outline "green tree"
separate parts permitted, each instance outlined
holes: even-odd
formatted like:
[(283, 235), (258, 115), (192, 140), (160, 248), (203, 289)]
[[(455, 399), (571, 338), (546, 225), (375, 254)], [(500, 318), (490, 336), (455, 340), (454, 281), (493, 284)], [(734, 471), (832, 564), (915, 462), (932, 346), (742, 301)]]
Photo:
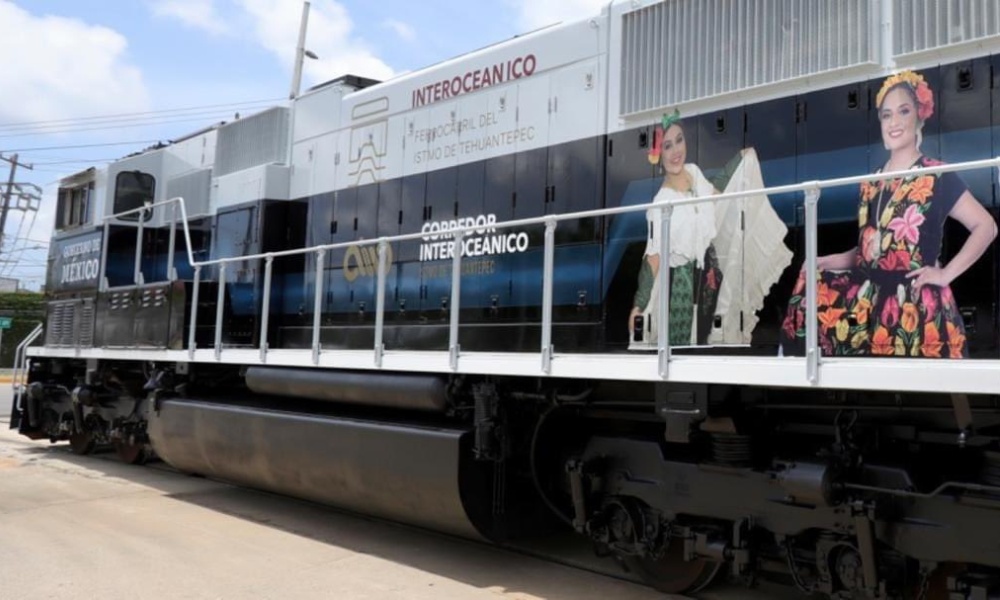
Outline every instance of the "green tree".
[(0, 293), (0, 316), (13, 318), (11, 329), (5, 330), (0, 343), (0, 368), (12, 368), (16, 347), (37, 325), (43, 321), (45, 312), (45, 298), (43, 294), (30, 292), (19, 292), (15, 293)]

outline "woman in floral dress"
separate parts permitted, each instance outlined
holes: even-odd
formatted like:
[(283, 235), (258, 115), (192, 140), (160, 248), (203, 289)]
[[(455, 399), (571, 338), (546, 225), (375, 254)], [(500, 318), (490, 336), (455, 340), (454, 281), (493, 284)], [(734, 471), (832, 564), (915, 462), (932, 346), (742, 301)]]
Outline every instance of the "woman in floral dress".
[[(861, 185), (858, 209), (859, 237), (857, 246), (845, 252), (819, 257), (817, 296), (820, 344), (824, 355), (862, 355), (967, 358), (968, 348), (963, 321), (949, 285), (981, 256), (997, 236), (996, 222), (972, 195), (956, 173), (914, 175), (881, 182), (867, 182)], [(883, 141), (891, 156), (883, 168), (887, 173), (942, 164), (921, 154), (922, 126), (934, 111), (933, 94), (923, 77), (908, 70), (887, 78), (876, 99)], [(805, 331), (804, 275), (800, 275), (784, 321), (782, 340), (784, 354), (803, 354)], [(939, 262), (945, 218), (956, 218), (971, 234), (959, 252), (944, 267)]]

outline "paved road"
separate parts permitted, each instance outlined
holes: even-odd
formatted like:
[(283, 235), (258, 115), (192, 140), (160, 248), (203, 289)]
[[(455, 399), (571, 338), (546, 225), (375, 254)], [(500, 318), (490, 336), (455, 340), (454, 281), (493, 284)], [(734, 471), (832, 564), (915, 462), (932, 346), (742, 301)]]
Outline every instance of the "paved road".
[(9, 421), (9, 418), (11, 410), (12, 392), (10, 383), (6, 383), (0, 382), (0, 421), (5, 422)]
[[(667, 598), (644, 587), (490, 547), (343, 513), (324, 507), (175, 473), (164, 465), (138, 468), (121, 464), (113, 455), (74, 456), (65, 445), (31, 441), (17, 436), (0, 421), (0, 600), (47, 598), (227, 598), (450, 599), (585, 600), (589, 599), (660, 600)], [(771, 594), (722, 589), (711, 594), (710, 598), (774, 598)], [(0, 387), (0, 406), (7, 412), (11, 393)]]

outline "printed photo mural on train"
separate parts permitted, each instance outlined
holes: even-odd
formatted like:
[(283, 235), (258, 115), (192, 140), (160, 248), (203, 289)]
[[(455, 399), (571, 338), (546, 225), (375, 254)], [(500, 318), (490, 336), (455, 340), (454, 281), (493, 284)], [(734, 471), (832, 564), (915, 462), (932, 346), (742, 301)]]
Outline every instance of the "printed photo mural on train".
[[(788, 228), (774, 210), (767, 196), (755, 191), (765, 187), (758, 159), (754, 148), (742, 148), (710, 181), (698, 165), (689, 161), (685, 125), (678, 111), (663, 116), (655, 128), (647, 159), (656, 169), (661, 182), (653, 198), (654, 202), (669, 205), (683, 199), (729, 193), (749, 192), (746, 196), (720, 201), (671, 205), (669, 237), (669, 341), (672, 346), (693, 346), (749, 343), (765, 297), (792, 260), (792, 251), (783, 243)], [(660, 334), (658, 321), (661, 286), (659, 279), (662, 209), (657, 206), (646, 211), (646, 243), (628, 323), (631, 350), (655, 349)]]
[[(858, 193), (858, 235), (856, 245), (844, 251), (818, 257), (818, 296), (819, 340), (823, 355), (880, 356), (902, 356), (932, 358), (963, 358), (969, 356), (965, 323), (950, 285), (987, 251), (996, 234), (996, 222), (969, 190), (958, 172), (905, 176), (886, 181), (863, 182)], [(943, 164), (922, 152), (923, 126), (935, 111), (934, 92), (921, 74), (906, 70), (884, 80), (875, 100), (882, 141), (888, 156), (879, 172), (892, 172)], [(782, 348), (786, 354), (803, 354), (805, 334), (804, 274), (800, 273), (782, 328)], [(970, 235), (958, 252), (944, 265), (940, 259), (945, 223), (950, 216), (966, 228)]]
[[(964, 180), (981, 176), (973, 172), (906, 176), (880, 183), (872, 180), (857, 188), (825, 191), (821, 205), (820, 247), (818, 287), (820, 345), (823, 355), (963, 358), (969, 356), (969, 338), (960, 306), (976, 306), (981, 297), (958, 298), (951, 288), (994, 244), (996, 221), (980, 200), (991, 206), (991, 198), (976, 198)], [(669, 340), (672, 347), (752, 344), (760, 352), (770, 348), (786, 355), (804, 355), (805, 325), (801, 196), (774, 198), (752, 193), (737, 200), (673, 206), (670, 229), (670, 283)], [(652, 178), (630, 179), (618, 200), (621, 204), (666, 203), (690, 197), (754, 190), (794, 181), (781, 176), (783, 156), (760, 155), (747, 134), (720, 157), (719, 144), (706, 138), (705, 115), (685, 121), (677, 111), (664, 115), (649, 132), (648, 153)], [(924, 125), (935, 115), (935, 92), (924, 74), (904, 71), (871, 84), (871, 145), (867, 151), (872, 171), (900, 171), (943, 164), (922, 148)], [(630, 350), (655, 350), (658, 338), (660, 236), (661, 208), (647, 210), (644, 223), (631, 216), (615, 219), (608, 239), (643, 245), (641, 264), (628, 285), (635, 285), (626, 326)], [(796, 109), (797, 155), (801, 179), (803, 166), (830, 162), (811, 147), (838, 147), (837, 140), (802, 137), (806, 116)], [(829, 165), (807, 175), (819, 179), (861, 173), (857, 164), (844, 173), (829, 173)], [(961, 160), (990, 157), (990, 147), (983, 145)], [(947, 219), (955, 219), (954, 241), (945, 238)], [(814, 96), (844, 92), (839, 89), (809, 95), (818, 108)], [(840, 226), (849, 205), (854, 218)], [(625, 253), (611, 246), (612, 260)], [(935, 134), (932, 150), (942, 147)], [(814, 113), (813, 120), (828, 118)]]

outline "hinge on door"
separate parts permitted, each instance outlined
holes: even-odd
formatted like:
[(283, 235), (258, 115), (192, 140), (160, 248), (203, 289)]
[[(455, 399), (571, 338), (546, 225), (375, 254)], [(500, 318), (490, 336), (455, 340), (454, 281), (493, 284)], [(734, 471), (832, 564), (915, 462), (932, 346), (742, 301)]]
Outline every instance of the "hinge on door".
[(740, 211), (740, 225), (741, 231), (745, 231), (746, 230), (745, 221), (745, 212)]
[(335, 165), (339, 165), (340, 161), (340, 154), (338, 151), (336, 154), (335, 152), (334, 163)]
[(801, 102), (796, 102), (795, 111), (795, 123), (804, 123), (807, 119), (807, 103), (803, 101)]

